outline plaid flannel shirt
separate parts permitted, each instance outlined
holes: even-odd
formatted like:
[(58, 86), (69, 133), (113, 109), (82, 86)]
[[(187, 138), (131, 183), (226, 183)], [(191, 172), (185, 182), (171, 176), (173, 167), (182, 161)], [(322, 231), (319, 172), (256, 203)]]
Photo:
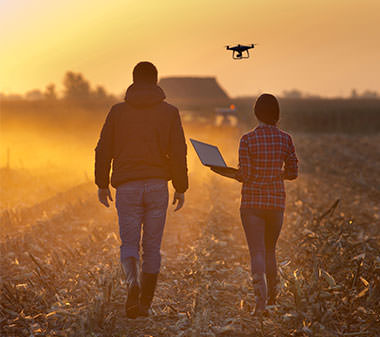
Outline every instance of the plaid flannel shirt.
[(297, 159), (294, 146), (290, 135), (280, 130), (275, 126), (265, 124), (257, 127), (252, 131), (246, 134), (241, 138), (239, 150), (239, 164), (238, 179), (243, 182), (242, 189), (241, 208), (281, 209), (285, 209), (285, 196), (284, 179), (291, 180), (297, 178), (298, 172)]

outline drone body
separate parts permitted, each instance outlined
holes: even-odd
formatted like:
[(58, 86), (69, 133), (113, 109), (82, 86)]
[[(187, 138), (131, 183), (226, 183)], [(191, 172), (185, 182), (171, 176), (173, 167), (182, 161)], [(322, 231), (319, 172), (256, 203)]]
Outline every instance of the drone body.
[(255, 44), (245, 45), (238, 44), (238, 45), (231, 47), (227, 45), (226, 48), (228, 50), (232, 50), (233, 52), (233, 56), (232, 54), (233, 59), (244, 59), (249, 58), (249, 49), (253, 49), (255, 46)]

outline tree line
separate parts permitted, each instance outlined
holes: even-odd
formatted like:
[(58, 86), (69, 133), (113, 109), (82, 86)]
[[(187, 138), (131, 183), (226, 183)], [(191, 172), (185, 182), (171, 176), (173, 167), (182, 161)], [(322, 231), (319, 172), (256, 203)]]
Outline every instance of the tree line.
[(65, 101), (71, 103), (87, 103), (91, 102), (96, 103), (101, 103), (116, 102), (117, 97), (107, 92), (103, 86), (98, 85), (93, 88), (88, 80), (80, 73), (76, 73), (72, 71), (67, 71), (62, 82), (63, 86), (62, 96), (58, 94), (55, 83), (48, 84), (44, 90), (37, 89), (33, 89), (25, 93), (25, 95), (15, 94), (7, 95), (0, 93), (0, 99), (10, 101), (18, 101), (22, 100), (35, 101)]

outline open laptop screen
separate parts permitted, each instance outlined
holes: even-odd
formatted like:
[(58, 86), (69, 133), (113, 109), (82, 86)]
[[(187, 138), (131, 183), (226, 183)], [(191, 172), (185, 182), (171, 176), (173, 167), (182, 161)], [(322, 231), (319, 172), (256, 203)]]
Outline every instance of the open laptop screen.
[(227, 166), (218, 148), (215, 146), (205, 143), (192, 139), (190, 139), (191, 142), (195, 150), (203, 165), (208, 166), (228, 167)]

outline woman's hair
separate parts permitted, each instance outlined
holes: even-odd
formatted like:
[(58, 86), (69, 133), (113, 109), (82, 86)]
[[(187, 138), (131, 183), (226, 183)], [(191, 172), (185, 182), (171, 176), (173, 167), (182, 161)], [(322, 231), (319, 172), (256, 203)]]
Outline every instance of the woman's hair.
[(140, 62), (134, 67), (133, 72), (133, 82), (136, 83), (145, 83), (156, 84), (158, 79), (158, 73), (157, 69), (152, 63), (145, 61), (141, 62)]
[(265, 93), (258, 97), (255, 104), (254, 112), (259, 121), (269, 124), (274, 125), (278, 122), (279, 118), (280, 110), (278, 101), (275, 96)]

